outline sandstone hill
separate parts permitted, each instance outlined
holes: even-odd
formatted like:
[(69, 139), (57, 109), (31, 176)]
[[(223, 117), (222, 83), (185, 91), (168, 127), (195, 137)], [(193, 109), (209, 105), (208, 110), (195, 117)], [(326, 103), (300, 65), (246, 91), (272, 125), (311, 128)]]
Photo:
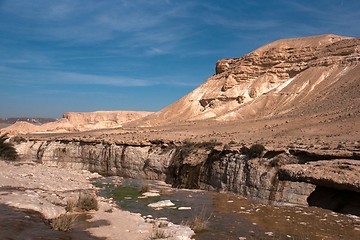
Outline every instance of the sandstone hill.
[(295, 117), (304, 115), (314, 117), (331, 115), (335, 118), (360, 116), (360, 77), (360, 39), (333, 35), (322, 35), (309, 37), (279, 40), (264, 46), (240, 58), (226, 59), (219, 60), (216, 64), (216, 73), (196, 89), (175, 103), (154, 114), (150, 115), (139, 121), (135, 121), (133, 125), (151, 126), (171, 124), (180, 122), (206, 120), (210, 119), (219, 121), (259, 119), (287, 116)]
[(5, 132), (9, 133), (13, 135), (19, 134), (34, 133), (41, 133), (46, 132), (50, 133), (69, 132), (77, 132), (93, 130), (100, 129), (121, 127), (123, 123), (129, 122), (146, 116), (150, 114), (150, 112), (132, 111), (98, 111), (94, 112), (70, 112), (64, 113), (63, 118), (60, 119), (54, 122), (47, 123), (42, 125), (36, 125), (23, 121), (19, 121), (12, 125), (8, 127), (0, 130), (1, 132)]

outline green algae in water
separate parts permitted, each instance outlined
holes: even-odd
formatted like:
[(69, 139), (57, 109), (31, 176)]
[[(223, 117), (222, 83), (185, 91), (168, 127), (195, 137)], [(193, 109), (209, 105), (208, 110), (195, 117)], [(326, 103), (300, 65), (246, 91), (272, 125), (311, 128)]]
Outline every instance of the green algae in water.
[(133, 199), (137, 199), (141, 194), (138, 188), (137, 187), (127, 186), (119, 186), (121, 187), (117, 187), (110, 192), (111, 196), (114, 200), (119, 201), (130, 198)]
[(135, 181), (127, 179), (123, 184), (124, 185), (119, 185), (111, 183), (100, 181), (93, 182), (93, 186), (100, 188), (100, 195), (101, 195), (107, 198), (111, 197), (121, 208), (130, 210), (149, 208), (146, 206), (150, 203), (159, 201), (161, 198), (160, 196), (150, 197), (143, 199), (139, 198), (145, 190), (149, 190), (147, 185), (146, 185), (141, 181)]

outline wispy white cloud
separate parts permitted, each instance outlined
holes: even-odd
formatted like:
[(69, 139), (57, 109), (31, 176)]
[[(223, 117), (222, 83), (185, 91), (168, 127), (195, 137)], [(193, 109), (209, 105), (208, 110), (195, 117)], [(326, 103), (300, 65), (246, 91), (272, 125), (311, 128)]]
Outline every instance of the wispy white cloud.
[(27, 85), (75, 85), (73, 84), (82, 85), (100, 85), (120, 87), (141, 87), (148, 86), (156, 84), (156, 83), (145, 80), (122, 76), (106, 76), (91, 74), (87, 74), (71, 72), (53, 71), (30, 71), (14, 69), (6, 69), (6, 71), (0, 72), (0, 83)]
[(145, 80), (126, 77), (115, 77), (103, 76), (88, 74), (77, 73), (67, 72), (51, 72), (46, 76), (43, 77), (49, 82), (55, 82), (59, 83), (59, 81), (64, 82), (62, 83), (77, 84), (98, 85), (121, 86), (136, 86), (134, 87), (153, 85), (153, 83)]
[(146, 46), (151, 47), (155, 44), (165, 44), (170, 43), (174, 44), (187, 36), (189, 28), (179, 28), (172, 20), (173, 17), (181, 18), (183, 13), (191, 10), (192, 4), (174, 4), (163, 1), (95, 1), (84, 0), (60, 1), (62, 2), (34, 0), (35, 1), (6, 0), (1, 7), (0, 11), (8, 15), (17, 19), (16, 23), (11, 22), (0, 24), (0, 27), (9, 31), (39, 40), (65, 41), (69, 41), (75, 44), (84, 43), (93, 43), (113, 40), (117, 40), (118, 44), (114, 46), (121, 46), (125, 48), (130, 48)]
[[(91, 86), (102, 86), (125, 87), (143, 87), (160, 85), (177, 86), (198, 86), (203, 79), (199, 80), (201, 81), (188, 80), (189, 76), (176, 74), (172, 75), (153, 77), (149, 77), (145, 79), (134, 78), (125, 76), (105, 76), (101, 75), (59, 71), (48, 71), (50, 70), (39, 71), (12, 69), (5, 67), (0, 67), (0, 84), (6, 84), (16, 86), (49, 86), (53, 91), (57, 92), (56, 87), (63, 86), (72, 86), (76, 85)], [(51, 85), (55, 87), (53, 90)]]

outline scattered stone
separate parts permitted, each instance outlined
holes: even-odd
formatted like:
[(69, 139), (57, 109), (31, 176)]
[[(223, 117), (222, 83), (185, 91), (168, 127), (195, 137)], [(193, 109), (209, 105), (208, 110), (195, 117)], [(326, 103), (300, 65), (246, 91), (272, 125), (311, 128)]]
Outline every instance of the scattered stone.
[(191, 210), (193, 208), (189, 207), (179, 207), (178, 210)]
[(157, 202), (149, 204), (148, 205), (149, 207), (157, 209), (156, 208), (174, 207), (176, 205), (169, 200), (164, 200), (162, 201)]
[(156, 197), (161, 195), (157, 192), (153, 192), (149, 191), (150, 192), (146, 192), (142, 194), (143, 195), (137, 198), (141, 198)]

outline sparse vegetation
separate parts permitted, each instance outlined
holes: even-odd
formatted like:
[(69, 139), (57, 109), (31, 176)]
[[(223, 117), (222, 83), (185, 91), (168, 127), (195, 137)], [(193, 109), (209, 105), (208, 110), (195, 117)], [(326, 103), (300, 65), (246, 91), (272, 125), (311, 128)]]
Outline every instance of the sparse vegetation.
[(7, 160), (14, 160), (18, 159), (18, 154), (12, 143), (6, 141), (10, 138), (6, 135), (8, 134), (4, 134), (0, 136), (0, 158)]
[(240, 150), (241, 154), (245, 155), (249, 155), (250, 150), (249, 149), (248, 147), (244, 146), (243, 147), (242, 146)]
[(67, 203), (65, 209), (67, 212), (70, 212), (74, 210), (77, 205), (77, 200), (73, 198), (71, 198), (67, 200)]
[(189, 227), (195, 232), (200, 232), (205, 230), (208, 228), (209, 220), (211, 216), (212, 215), (208, 216), (207, 215), (203, 210), (200, 214), (195, 216), (191, 219), (184, 221), (183, 221), (181, 225), (184, 225)]
[(50, 220), (50, 225), (52, 229), (65, 232), (70, 230), (76, 218), (76, 216), (72, 214), (66, 213), (65, 213), (56, 218)]
[(254, 144), (250, 147), (248, 155), (250, 159), (255, 158), (261, 157), (264, 151), (265, 151), (265, 147), (261, 144)]
[(78, 211), (83, 211), (98, 210), (98, 203), (96, 197), (97, 196), (93, 194), (88, 192), (81, 192), (76, 200), (76, 198), (69, 198), (65, 207), (65, 209), (67, 212)]
[(96, 195), (90, 192), (80, 192), (78, 198), (71, 198), (67, 199), (67, 203), (65, 207), (66, 213), (61, 215), (58, 217), (51, 220), (50, 223), (51, 227), (55, 230), (64, 231), (69, 231), (71, 228), (73, 223), (76, 219), (76, 215), (75, 215), (70, 212), (79, 211), (83, 211), (98, 210), (98, 203), (96, 197)]
[(170, 235), (169, 237), (165, 230), (162, 229), (158, 227), (154, 226), (153, 229), (152, 233), (150, 238), (153, 239), (162, 239), (166, 238), (171, 237)]
[(189, 141), (190, 140), (185, 140), (182, 147), (181, 146), (180, 153), (182, 157), (182, 158), (186, 158), (188, 156), (196, 149), (201, 149), (211, 150), (216, 146), (223, 144), (217, 141), (212, 139), (212, 140), (209, 141), (199, 142), (198, 143)]
[(78, 208), (85, 211), (96, 210), (98, 210), (98, 203), (95, 195), (90, 193), (80, 193), (79, 196), (76, 206)]

